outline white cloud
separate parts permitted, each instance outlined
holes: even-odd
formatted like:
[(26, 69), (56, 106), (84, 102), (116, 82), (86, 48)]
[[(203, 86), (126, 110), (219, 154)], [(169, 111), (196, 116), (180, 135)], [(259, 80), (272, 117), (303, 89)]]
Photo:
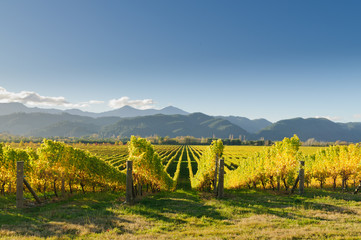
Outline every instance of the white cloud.
[(101, 104), (106, 103), (104, 101), (92, 100), (91, 100), (87, 103), (92, 104)]
[[(0, 103), (7, 103), (16, 102), (32, 106), (47, 106), (63, 108), (87, 108), (92, 106), (90, 105), (95, 105), (104, 104), (104, 101), (95, 100), (85, 101), (87, 102), (72, 103), (68, 101), (62, 96), (58, 97), (42, 96), (35, 92), (30, 91), (12, 92), (7, 91), (6, 89), (0, 86)], [(148, 109), (153, 107), (154, 103), (153, 99), (131, 100), (127, 96), (117, 99), (113, 99), (108, 102), (108, 106), (114, 109), (122, 107), (128, 105), (138, 109)]]
[(152, 99), (134, 100), (130, 100), (128, 96), (127, 98), (126, 96), (118, 99), (114, 99), (110, 100), (108, 106), (114, 109), (119, 108), (120, 108), (127, 105), (138, 109), (143, 109), (141, 110), (152, 108), (154, 104), (154, 102)]
[(357, 120), (360, 120), (361, 118), (361, 114), (356, 114), (352, 116), (354, 117), (353, 118)]
[(81, 108), (88, 107), (92, 104), (96, 104), (105, 103), (102, 101), (92, 100), (88, 102), (76, 103), (71, 103), (63, 97), (56, 97), (42, 96), (36, 92), (26, 91), (22, 91), (18, 93), (8, 91), (4, 88), (0, 86), (0, 103), (7, 103), (16, 102), (25, 104), (33, 106), (53, 106), (69, 108)]
[(331, 121), (342, 121), (342, 117), (336, 116), (317, 116), (314, 118), (323, 118), (327, 119)]

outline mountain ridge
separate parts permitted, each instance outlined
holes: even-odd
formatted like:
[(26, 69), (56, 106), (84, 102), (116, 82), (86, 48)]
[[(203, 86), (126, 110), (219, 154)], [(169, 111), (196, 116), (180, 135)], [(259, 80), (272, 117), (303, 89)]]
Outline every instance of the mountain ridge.
[(332, 121), (325, 118), (294, 118), (292, 119), (281, 120), (269, 126), (255, 134), (255, 138), (261, 138), (278, 141), (283, 139), (285, 137), (290, 137), (295, 134), (303, 141), (313, 138), (317, 141), (321, 141), (332, 142), (340, 140), (342, 141), (357, 142), (361, 141), (361, 124), (352, 123), (354, 124), (337, 123)]
[(216, 117), (225, 119), (238, 126), (246, 130), (250, 133), (256, 133), (262, 129), (263, 129), (268, 126), (272, 125), (272, 122), (268, 121), (268, 120), (263, 118), (251, 120), (245, 117), (233, 116), (216, 116)]
[(58, 114), (38, 113), (15, 113), (10, 115), (0, 116), (0, 132), (26, 136), (43, 137), (50, 137), (54, 136), (65, 137), (80, 137), (95, 134), (105, 137), (119, 136), (126, 137), (133, 135), (138, 135), (144, 137), (155, 135), (172, 137), (181, 136), (190, 136), (210, 138), (214, 136), (222, 138), (227, 138), (230, 134), (245, 135), (249, 136), (248, 132), (224, 119), (216, 118), (200, 113), (195, 113), (187, 115), (169, 115), (159, 114), (147, 116), (133, 117), (128, 118), (106, 117), (94, 118), (83, 116), (72, 115), (67, 113)]
[[(28, 107), (21, 103), (0, 103), (0, 116), (8, 115), (15, 113), (45, 113), (56, 114), (60, 115), (64, 113), (86, 117), (98, 118), (109, 117), (118, 117), (120, 118), (129, 117), (148, 116), (157, 114), (172, 115), (180, 114), (181, 115), (186, 115), (191, 114), (183, 110), (173, 106), (169, 106), (161, 109), (144, 109), (146, 110), (137, 109), (127, 105), (117, 109), (112, 110), (99, 113), (90, 112), (84, 111), (77, 109), (70, 109), (62, 110), (56, 109), (36, 108), (38, 107), (32, 108)], [(227, 120), (251, 133), (254, 133), (266, 126), (273, 124), (267, 120), (258, 119), (252, 120), (244, 117), (228, 116), (216, 116), (216, 118), (222, 118)], [(261, 124), (260, 121), (264, 121)]]
[(143, 110), (137, 109), (127, 105), (117, 109), (112, 110), (99, 113), (90, 112), (86, 111), (83, 111), (79, 109), (67, 109), (65, 110), (41, 108), (36, 107), (32, 108), (25, 105), (21, 103), (17, 103), (0, 103), (0, 116), (13, 114), (14, 113), (49, 113), (53, 114), (70, 113), (68, 114), (83, 116), (96, 118), (101, 117), (130, 117), (151, 115), (158, 114), (163, 114), (167, 115), (180, 114), (186, 115), (190, 113), (178, 108), (172, 106), (168, 106), (164, 108), (160, 109), (147, 109)]
[[(174, 137), (179, 136), (212, 137), (227, 138), (231, 135), (234, 139), (242, 135), (242, 139), (255, 140), (263, 139), (276, 141), (281, 140), (285, 137), (291, 137), (296, 133), (303, 142), (312, 138), (318, 141), (332, 142), (336, 141), (361, 142), (361, 122), (339, 123), (323, 118), (295, 118), (282, 120), (272, 123), (265, 119), (259, 119), (251, 120), (247, 118), (234, 116), (211, 116), (201, 113), (188, 113), (180, 109), (171, 106), (160, 110), (143, 110), (135, 109), (129, 106), (104, 113), (104, 116), (93, 117), (92, 113), (74, 109), (66, 110), (31, 108), (19, 103), (11, 103), (9, 104), (0, 104), (0, 132), (26, 136), (49, 137), (53, 136), (74, 137), (80, 137), (95, 134), (105, 137), (139, 135), (145, 137), (153, 135)], [(113, 115), (122, 115), (122, 111), (133, 117), (118, 117)], [(133, 116), (138, 114), (143, 113), (143, 116)], [(166, 114), (160, 113), (163, 109)], [(84, 116), (78, 115), (82, 112)]]
[(228, 138), (230, 134), (241, 135), (250, 135), (245, 130), (237, 126), (226, 120), (212, 117), (201, 113), (193, 113), (188, 115), (166, 115), (158, 114), (149, 116), (130, 118), (124, 118), (112, 125), (105, 127), (103, 132), (105, 136), (110, 137), (110, 134), (114, 134), (118, 136), (128, 136), (132, 135), (149, 136), (153, 135), (174, 137), (181, 136), (208, 137), (212, 137), (214, 136), (222, 138)]

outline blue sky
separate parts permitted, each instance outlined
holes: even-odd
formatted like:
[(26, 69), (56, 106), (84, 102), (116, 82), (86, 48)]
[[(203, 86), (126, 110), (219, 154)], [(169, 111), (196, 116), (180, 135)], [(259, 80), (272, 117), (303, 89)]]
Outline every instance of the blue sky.
[(271, 121), (296, 117), (326, 117), (340, 122), (361, 121), (361, 110), (358, 106), (361, 101), (361, 1), (256, 1), (80, 1), (0, 1), (0, 102), (21, 102), (31, 106), (63, 108), (78, 108), (89, 111), (105, 111), (128, 104), (139, 108), (175, 106), (190, 112), (202, 112), (212, 115), (233, 115), (251, 118), (265, 118)]

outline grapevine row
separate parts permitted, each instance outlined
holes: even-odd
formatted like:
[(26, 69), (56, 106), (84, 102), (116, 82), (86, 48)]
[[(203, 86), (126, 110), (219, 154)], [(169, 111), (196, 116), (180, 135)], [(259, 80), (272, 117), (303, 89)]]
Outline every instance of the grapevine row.
[(88, 188), (95, 190), (96, 187), (109, 188), (123, 188), (125, 183), (125, 174), (121, 172), (107, 163), (92, 155), (89, 152), (74, 148), (66, 144), (45, 139), (42, 145), (36, 150), (28, 147), (26, 150), (16, 149), (0, 144), (0, 181), (2, 184), (2, 191), (4, 194), (4, 188), (7, 184), (10, 191), (12, 191), (15, 184), (16, 172), (16, 161), (24, 161), (24, 170), (26, 177), (32, 186), (40, 192), (44, 192), (52, 185), (55, 195), (57, 195), (57, 189), (61, 182), (63, 187), (68, 186), (69, 191), (72, 192), (75, 184), (79, 184), (84, 192)]

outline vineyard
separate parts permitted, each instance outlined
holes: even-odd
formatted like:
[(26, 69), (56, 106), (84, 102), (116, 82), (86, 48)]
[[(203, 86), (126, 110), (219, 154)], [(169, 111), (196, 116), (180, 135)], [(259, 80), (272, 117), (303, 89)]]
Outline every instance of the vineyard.
[[(78, 143), (70, 145), (45, 139), (42, 144), (26, 143), (0, 144), (0, 218), (0, 238), (13, 239), (18, 235), (22, 236), (49, 237), (71, 239), (84, 236), (96, 238), (117, 239), (132, 238), (133, 234), (141, 238), (158, 238), (160, 233), (163, 239), (173, 238), (168, 234), (177, 229), (174, 238), (216, 238), (221, 235), (225, 238), (273, 238), (276, 231), (280, 239), (303, 238), (338, 238), (338, 236), (359, 236), (361, 232), (357, 224), (361, 221), (356, 214), (361, 214), (360, 196), (351, 194), (361, 179), (361, 148), (357, 143), (346, 146), (314, 147), (302, 147), (298, 137), (294, 136), (266, 147), (248, 146), (224, 146), (221, 140), (213, 141), (211, 145), (152, 145), (145, 139), (133, 137), (127, 145), (96, 144), (84, 144)], [(27, 209), (18, 211), (15, 207), (16, 175), (16, 161), (23, 161), (25, 178), (40, 197), (43, 204), (36, 205), (29, 193), (25, 193)], [(136, 205), (125, 207), (126, 165), (127, 160), (133, 160), (133, 187), (138, 199)], [(224, 159), (224, 181), (225, 195), (222, 200), (216, 200), (214, 192), (216, 186), (218, 165), (216, 159)], [(300, 160), (305, 162), (304, 172), (305, 192), (302, 196), (290, 192), (295, 183), (300, 169)], [(35, 219), (38, 213), (45, 214), (41, 220), (28, 220)], [(331, 222), (342, 216), (343, 222)], [(290, 233), (288, 229), (304, 229), (299, 231)], [(21, 228), (18, 223), (26, 224), (26, 229)], [(254, 228), (266, 230), (260, 232), (251, 230)], [(150, 227), (145, 229), (143, 223)], [(350, 228), (350, 221), (354, 227)]]
[[(104, 189), (121, 190), (125, 188), (125, 168), (127, 159), (134, 159), (136, 164), (135, 173), (135, 184), (141, 184), (156, 190), (173, 190), (177, 188), (187, 189), (212, 190), (211, 184), (214, 180), (212, 174), (215, 170), (215, 160), (217, 156), (224, 159), (225, 167), (225, 188), (232, 189), (245, 188), (282, 189), (287, 191), (296, 179), (299, 168), (299, 161), (305, 161), (305, 179), (307, 187), (329, 187), (346, 189), (351, 181), (353, 188), (361, 179), (361, 153), (359, 145), (339, 146), (331, 146), (327, 148), (303, 147), (296, 136), (269, 147), (245, 146), (224, 146), (220, 141), (221, 149), (215, 150), (211, 148), (218, 142), (214, 142), (211, 146), (183, 145), (157, 145), (153, 146), (145, 140), (135, 138), (127, 145), (95, 144), (77, 144), (69, 145), (49, 140), (44, 140), (43, 144), (14, 144), (0, 145), (1, 162), (0, 171), (1, 194), (15, 192), (16, 161), (24, 161), (26, 178), (34, 188), (45, 196), (51, 190), (57, 197), (59, 191), (65, 192), (82, 191), (103, 191)], [(146, 151), (146, 156), (139, 158)]]

